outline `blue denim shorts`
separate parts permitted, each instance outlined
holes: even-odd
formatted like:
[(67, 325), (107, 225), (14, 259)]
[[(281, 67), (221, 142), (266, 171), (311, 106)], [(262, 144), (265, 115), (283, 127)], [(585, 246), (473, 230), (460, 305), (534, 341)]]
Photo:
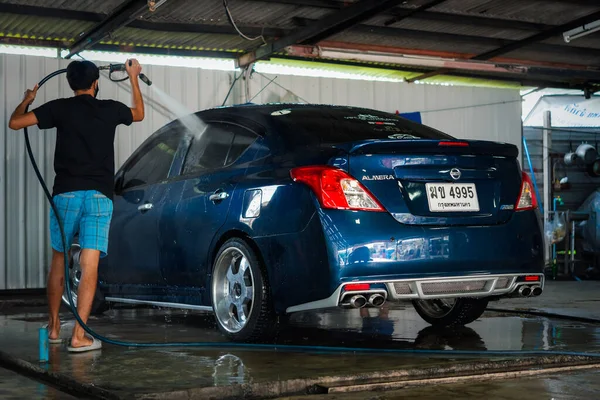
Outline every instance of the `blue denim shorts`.
[[(113, 211), (113, 201), (94, 189), (89, 191), (76, 191), (55, 195), (53, 199), (62, 222), (66, 239), (67, 249), (72, 245), (75, 234), (79, 234), (79, 244), (82, 249), (88, 249), (99, 250), (101, 259), (107, 255), (109, 230)], [(50, 216), (51, 244), (54, 250), (63, 252), (63, 246), (60, 229), (54, 212), (51, 207)]]

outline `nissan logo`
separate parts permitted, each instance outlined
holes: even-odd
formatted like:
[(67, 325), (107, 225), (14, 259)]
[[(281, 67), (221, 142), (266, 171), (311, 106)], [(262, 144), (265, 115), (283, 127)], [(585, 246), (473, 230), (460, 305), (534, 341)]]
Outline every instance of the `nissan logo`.
[(455, 180), (456, 180), (460, 179), (461, 175), (461, 171), (460, 170), (456, 168), (452, 168), (450, 171), (450, 176)]

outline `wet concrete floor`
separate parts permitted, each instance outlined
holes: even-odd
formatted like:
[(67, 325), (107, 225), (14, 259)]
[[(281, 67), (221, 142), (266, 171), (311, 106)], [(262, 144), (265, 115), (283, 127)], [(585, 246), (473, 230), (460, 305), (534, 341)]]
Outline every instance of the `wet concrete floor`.
[[(232, 349), (206, 349), (189, 347), (163, 348), (129, 348), (104, 344), (103, 350), (80, 354), (68, 354), (65, 345), (51, 345), (48, 370), (63, 373), (76, 379), (114, 392), (125, 397), (138, 393), (166, 392), (191, 388), (278, 381), (301, 378), (355, 374), (385, 370), (453, 364), (472, 361), (475, 356), (396, 354), (370, 354), (350, 353), (334, 354)], [(296, 314), (281, 333), (277, 344), (290, 344), (407, 349), (478, 350), (483, 352), (477, 359), (499, 359), (485, 355), (485, 350), (531, 350), (600, 351), (600, 325), (577, 323), (571, 321), (486, 312), (480, 320), (460, 329), (436, 330), (428, 326), (410, 306), (387, 310), (336, 310), (315, 314)], [(194, 341), (223, 342), (225, 338), (217, 331), (212, 315), (175, 310), (120, 308), (110, 310), (100, 317), (94, 317), (88, 322), (91, 328), (111, 339), (140, 342), (190, 342)], [(27, 361), (36, 362), (38, 353), (37, 341), (39, 327), (46, 322), (45, 308), (28, 309), (14, 308), (0, 316), (0, 349)], [(64, 312), (63, 336), (68, 337), (72, 324), (70, 313)]]
[(469, 384), (454, 384), (426, 387), (410, 388), (385, 392), (355, 393), (347, 393), (322, 395), (283, 397), (277, 400), (389, 400), (412, 399), (444, 400), (451, 399), (490, 400), (511, 400), (527, 398), (538, 400), (588, 400), (600, 398), (600, 372), (591, 372), (568, 374), (563, 374), (555, 376), (530, 378)]
[(0, 368), (0, 399), (5, 400), (18, 400), (29, 399), (52, 400), (74, 400), (76, 397), (71, 396), (46, 385), (22, 376), (14, 372)]

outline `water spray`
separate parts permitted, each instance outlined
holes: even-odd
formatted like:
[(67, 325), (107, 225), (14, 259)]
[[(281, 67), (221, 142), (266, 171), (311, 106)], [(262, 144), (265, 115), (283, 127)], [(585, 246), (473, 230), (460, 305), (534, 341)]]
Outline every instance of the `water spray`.
[[(47, 186), (41, 174), (32, 151), (27, 128), (24, 128), (26, 149), (35, 173), (51, 207), (57, 218), (62, 240), (65, 264), (65, 287), (71, 311), (76, 320), (89, 335), (103, 342), (118, 346), (139, 348), (144, 347), (156, 348), (165, 347), (233, 348), (309, 352), (332, 353), (366, 353), (411, 354), (453, 356), (566, 356), (594, 358), (600, 358), (600, 353), (586, 352), (557, 351), (541, 350), (522, 351), (516, 350), (444, 350), (410, 349), (361, 348), (313, 345), (284, 345), (260, 343), (218, 342), (181, 342), (145, 343), (129, 342), (107, 338), (91, 330), (81, 319), (73, 302), (69, 278), (69, 255), (63, 223)], [(109, 71), (110, 73), (126, 71), (125, 64), (112, 64), (98, 68)], [(39, 82), (38, 87), (43, 86), (49, 79), (66, 72), (66, 68), (54, 72), (45, 77)], [(149, 85), (153, 84), (148, 78), (141, 74), (139, 78)], [(128, 79), (126, 78), (117, 80), (110, 77), (111, 81), (118, 82)]]

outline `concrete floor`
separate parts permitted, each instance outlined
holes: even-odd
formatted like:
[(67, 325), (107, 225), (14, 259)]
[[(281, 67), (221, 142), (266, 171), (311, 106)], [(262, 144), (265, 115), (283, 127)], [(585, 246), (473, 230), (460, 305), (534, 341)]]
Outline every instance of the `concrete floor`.
[(0, 399), (5, 400), (41, 399), (72, 400), (77, 398), (69, 395), (46, 385), (30, 379), (11, 371), (0, 368)]
[(527, 398), (538, 400), (587, 400), (600, 398), (600, 371), (574, 374), (562, 374), (558, 376), (469, 384), (442, 385), (436, 386), (397, 390), (375, 393), (353, 393), (284, 397), (279, 398), (279, 400), (389, 400), (411, 399), (415, 398), (433, 400), (446, 400), (450, 398), (477, 400), (513, 400)]
[[(49, 371), (69, 376), (82, 383), (107, 390), (123, 398), (133, 398), (142, 394), (164, 393), (163, 398), (175, 397), (177, 391), (196, 389), (225, 389), (241, 385), (255, 385), (337, 377), (365, 376), (383, 371), (437, 368), (500, 360), (483, 353), (481, 357), (349, 353), (333, 354), (231, 349), (171, 348), (130, 348), (105, 345), (101, 351), (74, 355), (67, 352), (64, 345), (51, 345), (50, 363), (43, 366)], [(277, 344), (288, 344), (407, 349), (472, 350), (550, 350), (600, 352), (600, 324), (584, 323), (561, 319), (493, 312), (486, 312), (483, 318), (464, 328), (440, 331), (433, 329), (420, 319), (411, 306), (391, 309), (387, 320), (374, 310), (369, 311), (374, 318), (362, 318), (358, 310), (334, 310), (322, 313), (294, 315), (290, 325), (283, 330)], [(196, 341), (223, 342), (224, 338), (217, 332), (212, 315), (176, 310), (113, 308), (101, 317), (91, 319), (89, 325), (99, 333), (113, 339), (140, 342), (185, 342)], [(344, 394), (345, 398), (376, 398), (387, 399), (416, 396), (430, 398), (440, 398), (464, 390), (470, 395), (465, 398), (483, 398), (488, 390), (498, 394), (492, 398), (511, 398), (529, 388), (543, 398), (597, 398), (600, 385), (593, 385), (594, 380), (599, 381), (600, 373), (588, 371), (577, 374), (499, 382), (406, 389), (381, 393)], [(549, 282), (543, 296), (528, 301), (514, 300), (490, 304), (494, 308), (563, 312), (586, 317), (600, 317), (600, 309), (596, 300), (600, 282)], [(40, 307), (28, 308), (21, 306), (1, 308), (3, 314), (0, 318), (0, 350), (37, 365), (37, 330), (46, 320), (45, 309)], [(56, 391), (21, 376), (22, 384), (6, 384), (3, 374), (15, 374), (0, 369), (0, 397), (40, 399), (64, 398)], [(72, 323), (69, 313), (65, 311), (63, 335), (68, 336)], [(577, 382), (592, 382), (584, 387)], [(327, 395), (332, 399), (341, 395)]]
[(600, 320), (600, 282), (596, 281), (583, 281), (579, 282), (571, 281), (546, 281), (544, 292), (541, 296), (533, 298), (503, 300), (496, 303), (490, 303), (489, 308), (505, 308), (517, 310), (530, 310), (567, 315), (578, 317), (589, 318)]

